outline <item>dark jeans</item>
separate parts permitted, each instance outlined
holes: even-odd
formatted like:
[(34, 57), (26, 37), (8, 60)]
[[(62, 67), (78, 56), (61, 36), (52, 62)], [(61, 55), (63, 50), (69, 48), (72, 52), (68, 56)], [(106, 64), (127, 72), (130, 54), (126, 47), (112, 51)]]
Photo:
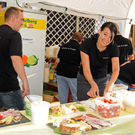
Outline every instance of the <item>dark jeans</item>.
[(0, 92), (0, 104), (3, 104), (5, 109), (7, 110), (8, 109), (23, 110), (24, 110), (24, 100), (22, 96), (22, 91), (21, 90), (17, 90), (17, 91), (4, 92)]
[[(77, 98), (79, 101), (86, 100), (90, 98), (87, 94), (88, 91), (90, 90), (91, 86), (84, 76), (78, 72), (77, 77)], [(107, 76), (105, 77), (97, 79), (95, 79), (93, 80), (97, 83), (99, 90), (99, 95), (102, 96), (103, 96), (104, 90), (108, 82), (108, 77)]]

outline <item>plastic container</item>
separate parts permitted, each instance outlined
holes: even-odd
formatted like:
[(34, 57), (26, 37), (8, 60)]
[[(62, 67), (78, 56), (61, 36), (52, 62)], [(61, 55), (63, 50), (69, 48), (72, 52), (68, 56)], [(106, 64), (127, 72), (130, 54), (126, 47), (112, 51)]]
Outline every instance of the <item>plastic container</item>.
[(128, 88), (128, 86), (121, 83), (122, 84), (114, 84), (112, 89), (115, 91), (120, 90), (127, 90)]
[(49, 82), (49, 71), (50, 65), (49, 64), (45, 64), (44, 69), (44, 80), (42, 81), (46, 82)]
[(53, 73), (54, 72), (50, 71), (49, 76), (49, 80), (53, 80)]
[(59, 51), (60, 47), (57, 45), (53, 45), (55, 46), (46, 47), (45, 50), (46, 48), (45, 54), (48, 58), (49, 57), (57, 58), (57, 55)]
[(57, 45), (54, 46), (53, 54), (54, 58), (58, 58), (57, 57), (60, 47)]
[(54, 71), (55, 70), (51, 69), (53, 65), (53, 63), (52, 63), (49, 70), (49, 80), (53, 81), (51, 80), (53, 80), (53, 75)]
[(35, 102), (31, 103), (32, 119), (32, 123), (38, 125), (43, 125), (44, 126), (48, 121), (48, 116), (50, 105), (50, 103), (45, 101), (33, 101)]
[(45, 50), (46, 48), (45, 55), (48, 57), (53, 57), (53, 47), (49, 46), (51, 47), (46, 47)]
[(117, 99), (121, 99), (123, 104), (123, 107), (121, 109), (128, 112), (133, 113), (135, 113), (135, 92), (124, 90), (120, 90), (122, 91), (116, 91), (115, 94), (116, 92), (116, 97)]
[[(24, 98), (25, 106), (26, 114), (30, 116), (31, 116), (31, 103), (27, 98), (27, 97)], [(29, 96), (31, 100), (34, 101), (42, 101), (42, 96), (36, 95), (28, 95), (28, 98)]]
[[(104, 101), (102, 101), (106, 98), (104, 97), (99, 97), (95, 99), (96, 109), (96, 113), (97, 113), (103, 117), (108, 118), (118, 116), (120, 115), (120, 110), (122, 103), (122, 102), (117, 100), (117, 103), (110, 104), (108, 103), (104, 103)], [(116, 98), (111, 98), (114, 99), (116, 100)]]
[(57, 76), (55, 71), (53, 74), (53, 83), (56, 84), (57, 80)]

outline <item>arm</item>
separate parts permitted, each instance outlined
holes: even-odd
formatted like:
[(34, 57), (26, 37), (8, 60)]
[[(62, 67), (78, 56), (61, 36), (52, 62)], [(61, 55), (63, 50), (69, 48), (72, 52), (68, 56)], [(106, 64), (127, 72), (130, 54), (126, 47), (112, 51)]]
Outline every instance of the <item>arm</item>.
[(95, 97), (99, 96), (99, 90), (97, 85), (93, 79), (90, 68), (90, 65), (89, 56), (81, 51), (81, 58), (82, 62), (83, 70), (84, 75), (88, 82), (90, 83), (91, 87), (90, 91), (86, 94), (91, 97)]
[(20, 56), (11, 56), (12, 63), (14, 68), (16, 72), (19, 76), (23, 83), (22, 88), (23, 90), (22, 91), (23, 95), (22, 96), (24, 97), (29, 94), (29, 87), (27, 78), (25, 73), (24, 66), (22, 60)]
[(125, 62), (119, 66), (124, 66), (125, 64), (130, 63), (131, 60), (134, 60), (134, 56), (132, 55), (128, 55), (129, 59), (129, 61)]
[(54, 69), (58, 67), (57, 66), (60, 61), (60, 59), (58, 57), (55, 61), (54, 65), (50, 68)]
[(129, 44), (128, 45), (130, 48), (128, 55), (129, 61), (134, 60), (134, 53), (132, 44), (130, 40), (129, 39)]
[(112, 73), (111, 78), (106, 87), (105, 86), (104, 94), (105, 96), (105, 93), (111, 90), (112, 90), (112, 86), (116, 80), (119, 74), (119, 58), (118, 57), (114, 57), (111, 59), (112, 63)]
[(126, 64), (131, 62), (129, 61), (125, 62), (124, 63), (120, 65), (120, 67), (125, 65)]

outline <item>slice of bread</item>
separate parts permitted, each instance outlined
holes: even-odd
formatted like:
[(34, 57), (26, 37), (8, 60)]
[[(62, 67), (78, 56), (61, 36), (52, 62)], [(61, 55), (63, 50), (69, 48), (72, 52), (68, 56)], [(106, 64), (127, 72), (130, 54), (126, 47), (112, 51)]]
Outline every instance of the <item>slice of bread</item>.
[(89, 125), (83, 121), (81, 121), (77, 123), (81, 125), (80, 130), (86, 131), (87, 130), (91, 130), (92, 126), (91, 128), (91, 125)]
[(50, 104), (50, 107), (60, 107), (60, 102), (54, 102)]
[(65, 133), (74, 133), (78, 132), (80, 128), (80, 124), (76, 123), (75, 123), (61, 122), (59, 127), (60, 131), (64, 132)]

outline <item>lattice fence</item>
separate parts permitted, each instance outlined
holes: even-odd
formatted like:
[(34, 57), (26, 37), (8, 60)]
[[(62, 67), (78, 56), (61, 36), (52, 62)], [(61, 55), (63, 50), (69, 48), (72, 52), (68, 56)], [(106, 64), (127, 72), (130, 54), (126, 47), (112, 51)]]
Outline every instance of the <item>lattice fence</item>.
[(106, 22), (105, 20), (101, 21), (97, 19), (96, 18), (95, 25), (95, 32), (93, 33), (98, 33), (99, 28), (103, 25), (102, 24)]
[(90, 36), (94, 34), (95, 26), (95, 19), (83, 17), (80, 17), (79, 20), (79, 33), (80, 31), (83, 35), (85, 39), (86, 38), (92, 37)]
[[(86, 38), (90, 37), (95, 33), (97, 33), (100, 27), (104, 22), (105, 21), (101, 21), (93, 19), (94, 18), (79, 17), (79, 21), (77, 24), (77, 16), (62, 13), (49, 10), (46, 10), (47, 14), (47, 24), (46, 37), (46, 41), (45, 45), (47, 46), (62, 45), (66, 43), (70, 40), (73, 33), (76, 32), (77, 28), (78, 28), (78, 31), (82, 33), (85, 39)], [(78, 26), (77, 25), (78, 23)]]

